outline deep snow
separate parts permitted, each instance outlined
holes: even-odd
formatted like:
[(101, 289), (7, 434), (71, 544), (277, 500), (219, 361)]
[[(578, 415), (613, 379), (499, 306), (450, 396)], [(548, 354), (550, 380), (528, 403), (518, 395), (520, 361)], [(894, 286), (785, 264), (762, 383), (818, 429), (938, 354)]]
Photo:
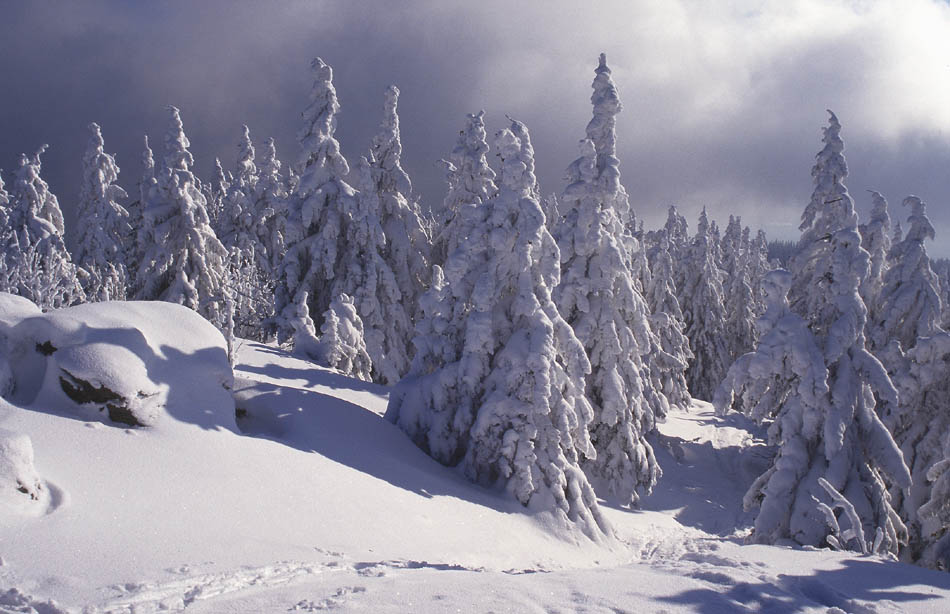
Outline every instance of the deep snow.
[[(241, 342), (233, 384), (228, 376), (222, 336), (187, 309), (158, 302), (86, 305), (45, 316), (3, 299), (0, 327), (13, 340), (51, 332), (59, 346), (49, 357), (28, 357), (45, 372), (33, 399), (15, 395), (18, 405), (0, 401), (0, 429), (30, 438), (43, 490), (36, 501), (17, 491), (0, 493), (0, 612), (143, 612), (186, 609), (195, 612), (369, 611), (378, 612), (937, 612), (950, 610), (950, 576), (874, 557), (799, 548), (743, 545), (752, 517), (741, 508), (741, 496), (769, 458), (760, 433), (742, 416), (716, 417), (709, 405), (698, 401), (689, 412), (672, 411), (654, 444), (664, 475), (640, 512), (602, 503), (618, 537), (597, 544), (546, 514), (530, 515), (500, 492), (482, 489), (427, 457), (383, 417), (389, 389), (338, 375), (258, 343)], [(110, 422), (103, 412), (75, 406), (50, 375), (64, 363), (60, 354), (84, 357), (87, 376), (102, 367), (100, 383), (156, 391), (151, 426), (136, 428)], [(21, 355), (16, 381), (37, 381)]]

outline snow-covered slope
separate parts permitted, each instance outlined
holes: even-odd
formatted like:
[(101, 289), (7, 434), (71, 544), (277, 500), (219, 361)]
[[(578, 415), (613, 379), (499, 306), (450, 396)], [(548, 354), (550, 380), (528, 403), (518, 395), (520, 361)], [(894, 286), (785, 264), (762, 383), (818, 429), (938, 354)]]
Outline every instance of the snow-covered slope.
[[(544, 514), (531, 516), (501, 493), (482, 489), (425, 456), (397, 428), (382, 419), (389, 389), (337, 375), (264, 345), (243, 341), (233, 384), (224, 376), (226, 357), (222, 336), (186, 309), (167, 304), (106, 304), (60, 311), (51, 316), (7, 310), (0, 319), (11, 340), (41, 331), (55, 331), (54, 352), (33, 361), (47, 369), (34, 399), (0, 403), (0, 429), (30, 439), (42, 490), (36, 500), (18, 491), (0, 495), (0, 522), (0, 612), (142, 612), (185, 609), (195, 612), (284, 612), (289, 611), (462, 612), (937, 612), (950, 605), (950, 576), (875, 558), (823, 551), (740, 545), (750, 517), (740, 507), (745, 487), (764, 465), (767, 450), (742, 418), (716, 418), (708, 405), (699, 403), (688, 413), (672, 413), (655, 445), (665, 476), (638, 512), (603, 504), (618, 538), (596, 544)], [(110, 421), (104, 412), (78, 407), (47, 374), (66, 363), (56, 355), (68, 349), (68, 355), (88, 357), (86, 377), (97, 363), (108, 368), (98, 385), (153, 387), (162, 401), (152, 406), (152, 425), (134, 428)], [(31, 379), (16, 365), (18, 382)]]

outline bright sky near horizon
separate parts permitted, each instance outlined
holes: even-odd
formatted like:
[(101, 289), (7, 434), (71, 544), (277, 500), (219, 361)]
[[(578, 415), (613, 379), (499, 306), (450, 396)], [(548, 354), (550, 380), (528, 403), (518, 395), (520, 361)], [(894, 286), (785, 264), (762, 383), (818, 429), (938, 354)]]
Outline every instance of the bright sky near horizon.
[(466, 113), (484, 109), (490, 134), (504, 126), (506, 113), (525, 122), (532, 134), (543, 193), (558, 192), (590, 115), (590, 85), (599, 52), (606, 52), (625, 108), (618, 121), (618, 144), (624, 182), (636, 211), (649, 228), (662, 224), (668, 204), (678, 204), (693, 228), (702, 205), (723, 225), (734, 212), (748, 225), (765, 228), (771, 238), (795, 239), (800, 215), (812, 191), (810, 171), (829, 108), (841, 119), (851, 173), (847, 184), (862, 216), (870, 209), (869, 188), (886, 194), (893, 219), (907, 218), (899, 203), (911, 192), (923, 198), (938, 232), (930, 253), (950, 257), (950, 105), (950, 5), (942, 0), (740, 0), (710, 3), (697, 0), (509, 3), (498, 0), (469, 3), (417, 0), (395, 3), (299, 0), (276, 3), (229, 1), (134, 3), (101, 0), (79, 3), (24, 3), (0, 0), (0, 76), (5, 86), (0, 101), (0, 167), (8, 184), (20, 152), (30, 153), (48, 142), (43, 171), (71, 221), (90, 120), (102, 124), (107, 150), (117, 154), (121, 184), (133, 193), (141, 172), (142, 134), (149, 133), (154, 147), (162, 142), (168, 103), (180, 107), (200, 176), (209, 179), (216, 155), (227, 169), (234, 165), (241, 124), (247, 123), (256, 143), (274, 135), (284, 163), (297, 160), (296, 134), (310, 86), (309, 59), (319, 55), (332, 65), (341, 105), (337, 135), (352, 166), (367, 148), (382, 114), (382, 92), (391, 82), (399, 86), (405, 165), (425, 206), (439, 206), (444, 192), (442, 172), (433, 164), (451, 150)]

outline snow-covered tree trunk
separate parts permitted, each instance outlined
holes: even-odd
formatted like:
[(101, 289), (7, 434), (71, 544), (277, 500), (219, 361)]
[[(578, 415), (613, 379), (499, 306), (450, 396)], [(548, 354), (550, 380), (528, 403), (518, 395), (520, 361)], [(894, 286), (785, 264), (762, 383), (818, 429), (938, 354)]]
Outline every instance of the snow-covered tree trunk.
[(591, 370), (582, 346), (551, 300), (551, 291), (559, 282), (558, 248), (544, 225), (544, 214), (531, 192), (535, 182), (518, 138), (507, 128), (498, 134), (495, 141), (503, 162), (500, 194), (483, 203), (462, 205), (455, 215), (469, 232), (447, 259), (444, 285), (438, 266), (433, 271), (433, 285), (422, 301), (423, 320), (419, 321), (413, 370), (391, 394), (387, 418), (401, 427), (426, 452), (446, 465), (460, 465), (468, 478), (483, 484), (501, 484), (522, 504), (536, 510), (548, 510), (579, 523), (592, 539), (610, 530), (597, 505), (596, 498), (579, 464), (581, 458), (596, 456), (586, 428), (594, 416), (584, 393), (583, 377)]

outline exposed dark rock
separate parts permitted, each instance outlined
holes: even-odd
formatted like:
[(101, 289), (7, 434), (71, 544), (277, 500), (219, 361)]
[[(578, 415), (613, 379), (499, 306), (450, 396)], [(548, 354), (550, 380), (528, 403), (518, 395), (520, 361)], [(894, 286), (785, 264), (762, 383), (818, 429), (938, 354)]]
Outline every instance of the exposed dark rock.
[(38, 483), (32, 489), (18, 480), (17, 481), (17, 491), (25, 494), (30, 495), (31, 500), (39, 500), (38, 492), (42, 490), (42, 485)]
[(35, 347), (36, 347), (36, 351), (45, 356), (49, 356), (53, 354), (57, 349), (51, 342), (47, 340), (42, 343), (37, 343)]
[[(64, 369), (61, 369), (62, 374), (60, 378), (61, 387), (66, 395), (72, 400), (81, 405), (90, 404), (98, 405), (100, 411), (107, 411), (108, 416), (111, 421), (135, 427), (147, 425), (140, 422), (128, 406), (129, 401), (121, 395), (103, 386), (97, 387), (86, 381), (76, 377)], [(139, 392), (139, 396), (147, 396)]]

